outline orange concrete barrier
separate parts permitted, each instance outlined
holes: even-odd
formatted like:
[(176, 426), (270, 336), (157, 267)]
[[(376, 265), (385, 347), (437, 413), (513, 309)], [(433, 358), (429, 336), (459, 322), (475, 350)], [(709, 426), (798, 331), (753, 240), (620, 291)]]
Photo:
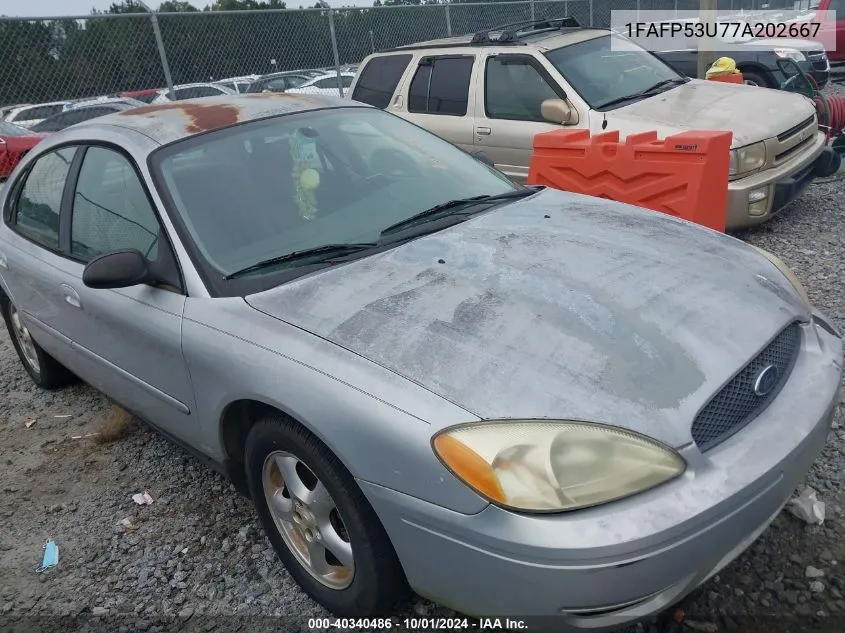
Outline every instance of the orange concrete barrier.
[(716, 81), (729, 83), (742, 84), (744, 83), (744, 79), (742, 73), (736, 73), (734, 74), (718, 76), (712, 76), (707, 79), (710, 81)]
[(604, 132), (591, 137), (589, 130), (558, 130), (535, 135), (527, 184), (547, 186), (562, 190), (615, 200), (659, 211), (725, 232), (729, 157), (732, 135), (731, 131), (689, 131), (658, 140), (654, 131), (630, 135), (620, 144), (618, 131)]

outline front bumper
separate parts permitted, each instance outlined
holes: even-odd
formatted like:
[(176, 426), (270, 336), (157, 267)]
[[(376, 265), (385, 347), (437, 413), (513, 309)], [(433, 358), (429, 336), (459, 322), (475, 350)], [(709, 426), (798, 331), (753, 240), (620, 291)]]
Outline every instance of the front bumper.
[(738, 556), (774, 519), (803, 478), (824, 445), (835, 409), (842, 372), (842, 340), (815, 324), (803, 326), (802, 350), (787, 384), (767, 409), (738, 434), (703, 455), (693, 443), (680, 450), (690, 466), (681, 478), (635, 497), (584, 511), (553, 515), (520, 515), (490, 505), (476, 515), (460, 514), (380, 486), (360, 482), (389, 535), (412, 587), (421, 595), (468, 615), (524, 618), (531, 625), (556, 631), (603, 630), (639, 620), (674, 604)]
[[(726, 216), (726, 226), (729, 231), (757, 225), (767, 221), (791, 203), (830, 161), (833, 150), (827, 146), (824, 133), (819, 132), (813, 145), (803, 152), (801, 156), (782, 165), (753, 174), (744, 178), (729, 182)], [(751, 201), (750, 196), (763, 192), (765, 196), (762, 201)]]

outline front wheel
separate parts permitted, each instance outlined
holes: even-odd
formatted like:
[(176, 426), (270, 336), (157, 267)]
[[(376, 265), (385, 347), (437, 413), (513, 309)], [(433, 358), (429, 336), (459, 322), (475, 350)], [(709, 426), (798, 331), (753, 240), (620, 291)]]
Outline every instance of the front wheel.
[(751, 71), (746, 72), (741, 70), (743, 77), (743, 83), (746, 85), (762, 87), (770, 87), (768, 82), (764, 76), (759, 73)]
[(280, 415), (272, 415), (257, 422), (251, 429), (246, 442), (245, 461), (250, 492), (263, 527), (283, 563), (301, 587), (327, 610), (340, 617), (369, 617), (391, 614), (396, 603), (404, 597), (407, 587), (403, 571), (381, 523), (352, 477), (329, 448), (300, 425)]
[(73, 374), (40, 347), (32, 337), (20, 313), (17, 308), (6, 295), (0, 292), (0, 310), (5, 321), (10, 338), (17, 353), (25, 369), (37, 386), (47, 389), (55, 389), (73, 382), (75, 378)]

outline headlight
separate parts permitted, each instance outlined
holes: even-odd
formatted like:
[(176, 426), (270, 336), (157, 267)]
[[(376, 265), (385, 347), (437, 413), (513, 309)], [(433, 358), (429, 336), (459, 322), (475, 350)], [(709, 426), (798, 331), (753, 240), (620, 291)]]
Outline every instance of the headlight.
[(789, 267), (775, 255), (767, 251), (750, 244), (748, 245), (771, 262), (786, 278), (794, 288), (808, 312), (812, 314), (812, 305), (804, 287)]
[(464, 483), (495, 504), (515, 510), (539, 512), (561, 512), (603, 504), (645, 491), (680, 476), (687, 469), (684, 459), (671, 448), (651, 439), (623, 429), (589, 422), (545, 420), (505, 420), (469, 424), (447, 429), (433, 438), (434, 451), (447, 468)]
[(735, 149), (730, 152), (729, 172), (730, 176), (734, 176), (754, 171), (760, 168), (765, 164), (766, 158), (765, 143), (759, 142), (741, 148)]
[(775, 48), (774, 51), (777, 57), (784, 58), (792, 59), (796, 61), (805, 61), (805, 55), (800, 51), (795, 49), (787, 48)]

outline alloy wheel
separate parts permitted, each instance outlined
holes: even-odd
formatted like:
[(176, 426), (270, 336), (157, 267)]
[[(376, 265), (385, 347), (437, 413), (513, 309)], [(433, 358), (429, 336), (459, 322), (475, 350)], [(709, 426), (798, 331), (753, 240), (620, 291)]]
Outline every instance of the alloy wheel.
[(274, 451), (266, 457), (263, 468), (262, 484), (266, 501), (275, 524), (286, 545), (305, 569), (324, 586), (337, 590), (346, 589), (353, 581), (355, 568), (352, 546), (346, 528), (336, 504), (325, 486), (305, 463), (290, 453), (283, 451)]

